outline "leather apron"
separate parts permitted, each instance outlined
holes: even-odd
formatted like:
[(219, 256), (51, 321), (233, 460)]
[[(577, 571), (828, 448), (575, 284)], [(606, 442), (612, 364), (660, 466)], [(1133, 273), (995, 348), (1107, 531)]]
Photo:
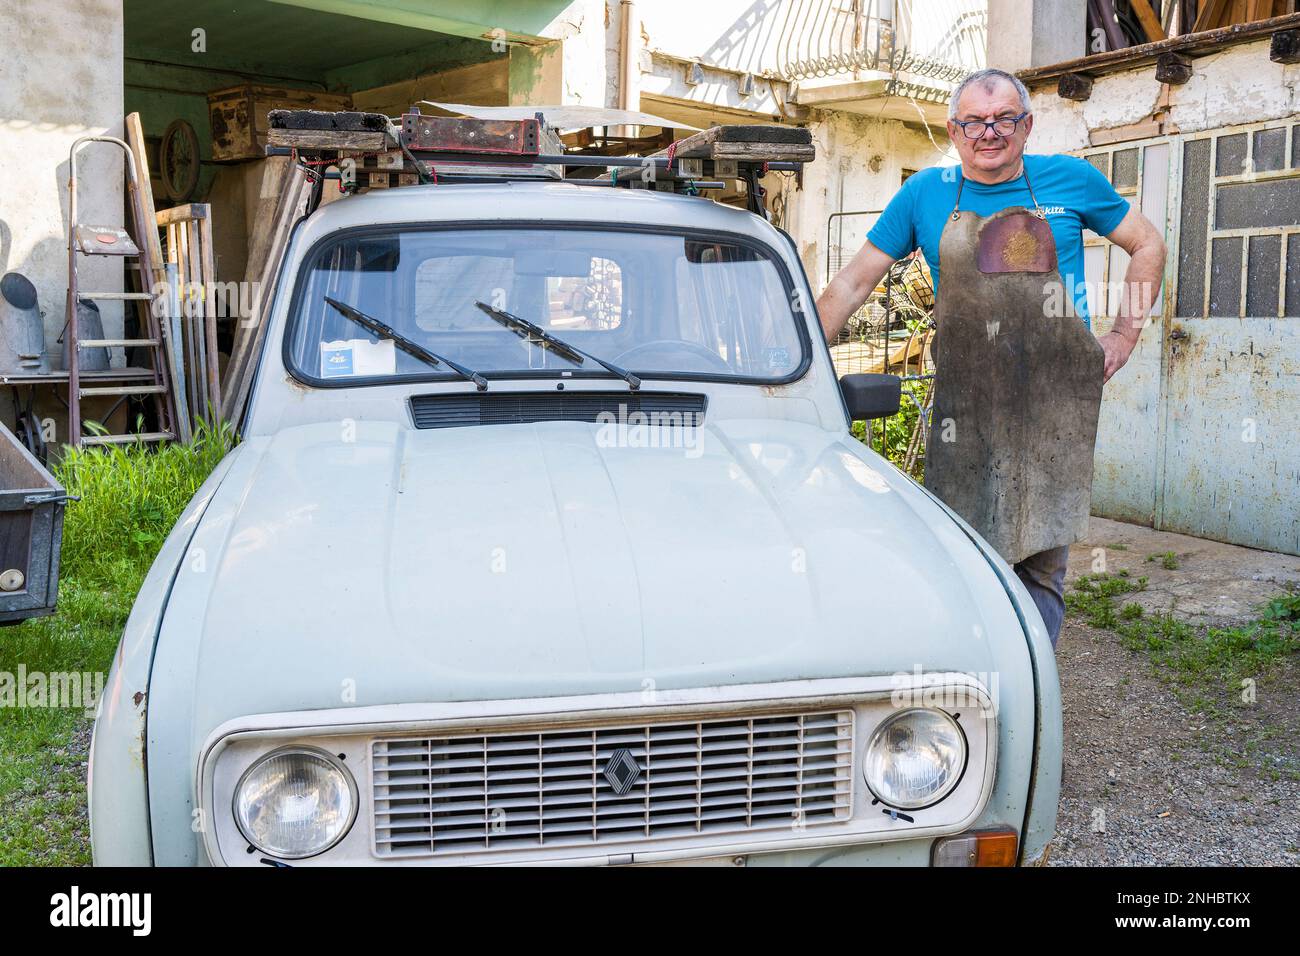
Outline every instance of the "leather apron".
[(1073, 297), (1061, 281), (1052, 231), (1024, 172), (1035, 211), (1012, 206), (987, 218), (959, 209), (964, 178), (959, 183), (957, 202), (940, 238), (941, 288), (935, 308), (935, 396), (925, 471), (925, 485), (977, 530), (1009, 563), (1074, 542), (1086, 533), (1090, 504), (1094, 449), (1104, 373), (1104, 351), (1073, 308)]

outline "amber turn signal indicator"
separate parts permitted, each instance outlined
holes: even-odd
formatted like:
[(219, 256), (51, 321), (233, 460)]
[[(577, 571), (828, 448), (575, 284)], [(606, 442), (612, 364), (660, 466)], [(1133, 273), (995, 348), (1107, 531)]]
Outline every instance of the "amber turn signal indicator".
[(932, 862), (934, 866), (963, 867), (1013, 867), (1017, 862), (1018, 836), (1015, 830), (1007, 829), (997, 830), (972, 831), (936, 840), (932, 850)]

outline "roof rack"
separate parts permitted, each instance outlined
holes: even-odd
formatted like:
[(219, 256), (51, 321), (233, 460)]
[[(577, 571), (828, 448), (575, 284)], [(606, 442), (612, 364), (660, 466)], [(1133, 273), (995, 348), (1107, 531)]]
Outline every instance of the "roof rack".
[(815, 149), (808, 129), (773, 125), (728, 125), (702, 130), (647, 156), (612, 156), (567, 152), (558, 130), (547, 122), (544, 108), (528, 119), (428, 116), (415, 107), (396, 122), (382, 113), (275, 110), (269, 116), (267, 155), (292, 155), (321, 179), (338, 179), (346, 192), (448, 181), (498, 182), (517, 180), (559, 180), (597, 186), (650, 189), (695, 194), (737, 180), (745, 182), (749, 211), (768, 217), (759, 178), (769, 170), (802, 171), (803, 164), (814, 159)]

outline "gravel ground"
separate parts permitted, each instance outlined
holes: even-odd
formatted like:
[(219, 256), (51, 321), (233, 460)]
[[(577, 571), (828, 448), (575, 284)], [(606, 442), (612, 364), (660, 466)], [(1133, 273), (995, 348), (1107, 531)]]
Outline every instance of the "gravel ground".
[[(1290, 777), (1300, 765), (1300, 725), (1293, 704), (1300, 692), (1300, 667), (1293, 661), (1259, 684), (1257, 704), (1215, 720), (1187, 709), (1170, 686), (1155, 675), (1147, 657), (1125, 650), (1117, 635), (1067, 618), (1057, 650), (1063, 696), (1065, 747), (1062, 793), (1051, 865), (1300, 865), (1300, 784)], [(1197, 622), (1222, 624), (1252, 619), (1254, 607), (1300, 578), (1300, 560), (1093, 518), (1088, 540), (1072, 548), (1071, 577), (1090, 572), (1102, 546), (1111, 572), (1123, 568), (1152, 578), (1146, 593), (1123, 596)], [(1166, 570), (1146, 556), (1170, 551), (1178, 555), (1178, 569)]]

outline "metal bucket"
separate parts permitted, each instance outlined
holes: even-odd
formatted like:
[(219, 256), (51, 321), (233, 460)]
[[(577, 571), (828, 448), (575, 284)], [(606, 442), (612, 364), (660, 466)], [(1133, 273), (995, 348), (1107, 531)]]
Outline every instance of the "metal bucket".
[(0, 373), (30, 374), (39, 371), (44, 347), (44, 333), (43, 322), (37, 307), (37, 293), (34, 285), (22, 274), (11, 272), (0, 278)]
[[(97, 304), (84, 300), (78, 304), (78, 338), (82, 340), (104, 339), (103, 322)], [(109, 350), (105, 347), (80, 348), (80, 360), (79, 370), (84, 371), (100, 371), (109, 369)], [(63, 366), (65, 370), (70, 368), (68, 335), (65, 327), (63, 338)]]

